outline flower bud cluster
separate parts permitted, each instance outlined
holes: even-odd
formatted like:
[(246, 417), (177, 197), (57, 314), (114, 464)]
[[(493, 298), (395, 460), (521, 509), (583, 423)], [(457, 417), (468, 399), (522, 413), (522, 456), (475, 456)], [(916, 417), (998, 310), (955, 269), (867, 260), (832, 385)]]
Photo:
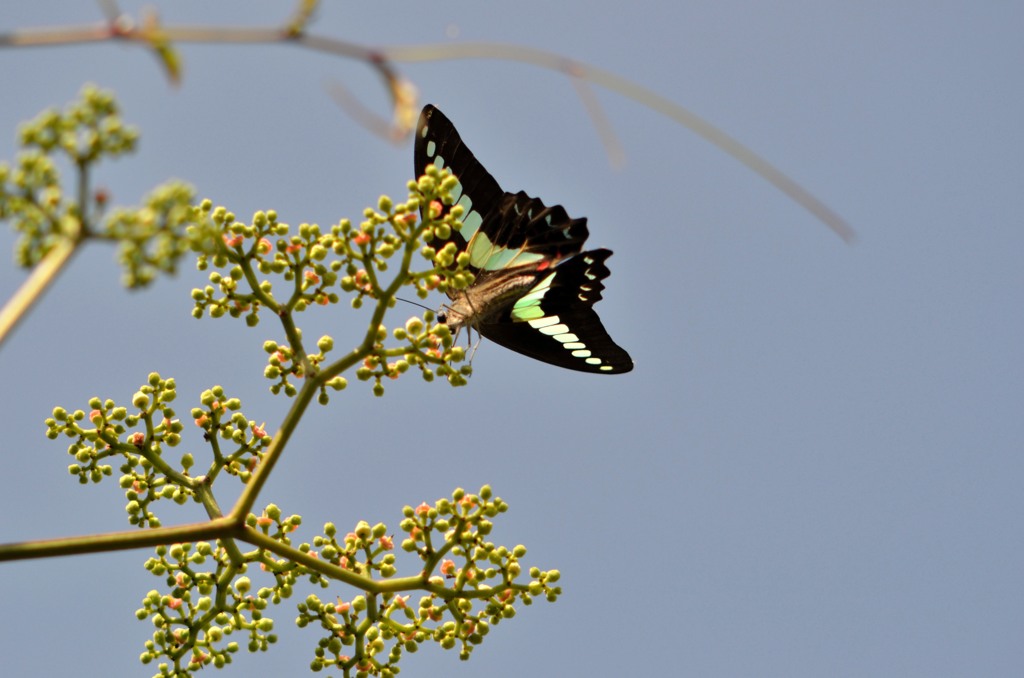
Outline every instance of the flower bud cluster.
[(190, 244), (184, 233), (194, 214), (195, 193), (193, 187), (180, 181), (170, 181), (152, 191), (138, 208), (118, 208), (112, 211), (106, 219), (101, 233), (102, 237), (118, 242), (118, 259), (123, 269), (123, 283), (130, 288), (141, 288), (152, 282), (158, 273), (175, 274), (179, 260), (190, 250)]
[[(276, 212), (256, 212), (250, 224), (239, 222), (235, 214), (206, 200), (193, 210), (193, 223), (189, 228), (190, 241), (199, 253), (199, 269), (212, 268), (207, 287), (193, 290), (194, 316), (244, 317), (249, 325), (257, 325), (261, 308), (270, 308), (283, 322), (289, 342), (266, 341), (263, 345), (270, 358), (263, 374), (272, 381), (271, 391), (294, 397), (304, 381), (319, 373), (334, 342), (330, 336), (320, 339), (318, 353), (307, 352), (301, 345), (301, 331), (294, 323), (294, 314), (312, 306), (338, 303), (337, 287), (352, 296), (351, 305), (359, 309), (367, 299), (386, 309), (395, 305), (395, 295), (403, 285), (411, 285), (421, 297), (448, 284), (437, 264), (452, 265), (456, 257), (449, 247), (429, 257), (431, 267), (423, 271), (411, 271), (411, 260), (426, 234), (429, 238), (457, 227), (461, 207), (442, 217), (421, 222), (419, 212), (425, 198), (414, 181), (408, 202), (397, 204), (383, 195), (375, 208), (368, 208), (358, 227), (344, 219), (324, 233), (316, 224), (302, 224), (294, 235), (286, 224), (278, 223)], [(464, 385), (469, 367), (455, 368), (449, 364), (463, 359), (464, 351), (452, 348), (451, 333), (428, 312), (421, 321), (393, 331), (392, 336), (408, 345), (399, 347), (384, 347), (389, 332), (382, 326), (378, 328), (376, 340), (355, 349), (364, 363), (357, 373), (358, 379), (372, 382), (375, 395), (384, 394), (383, 379), (395, 379), (414, 365), (429, 382), (439, 373), (453, 385)], [(448, 192), (456, 183), (449, 176), (438, 181), (427, 176), (428, 197), (452, 200)], [(326, 405), (331, 392), (343, 389), (348, 382), (334, 376), (320, 385), (319, 402)], [(290, 297), (274, 297), (271, 279), (277, 275), (289, 283)], [(399, 270), (385, 280), (391, 260), (401, 259)]]
[(48, 437), (54, 439), (63, 436), (73, 439), (67, 451), (75, 460), (68, 469), (81, 483), (96, 482), (113, 474), (113, 466), (104, 462), (121, 457), (119, 484), (125, 491), (130, 524), (142, 527), (159, 527), (160, 521), (149, 508), (157, 499), (171, 499), (181, 504), (193, 495), (191, 488), (168, 478), (168, 472), (175, 473), (163, 458), (164, 448), (180, 444), (183, 427), (170, 404), (177, 398), (174, 379), (164, 379), (157, 373), (152, 373), (132, 398), (131, 407), (118, 406), (113, 400), (94, 397), (88, 402), (89, 412), (82, 410), (70, 411), (58, 406), (45, 421)]
[(386, 579), (395, 575), (396, 571), (393, 538), (387, 534), (386, 524), (378, 523), (371, 527), (366, 521), (359, 521), (353, 530), (347, 533), (339, 541), (337, 530), (333, 523), (327, 523), (324, 528), (324, 535), (313, 538), (312, 547), (320, 559), (357, 574)]
[(241, 562), (234, 562), (226, 547), (198, 541), (157, 547), (155, 556), (145, 562), (146, 569), (165, 580), (167, 592), (149, 591), (135, 615), (140, 620), (149, 620), (155, 629), (140, 658), (144, 665), (162, 659), (156, 675), (185, 676), (205, 666), (222, 667), (232, 661), (232, 656), (240, 650), (239, 642), (228, 639), (235, 634), (247, 635), (246, 647), (250, 652), (265, 651), (277, 640), (273, 620), (264, 615), (269, 603), (277, 603), (291, 594), (291, 579), (282, 578), (270, 586), (254, 590), (252, 580), (245, 574), (247, 564), (264, 562), (265, 556), (258, 550), (241, 555)]
[(222, 386), (215, 386), (201, 393), (200, 400), (201, 406), (193, 408), (190, 413), (196, 426), (203, 430), (204, 437), (209, 443), (213, 453), (214, 461), (206, 475), (212, 479), (221, 469), (240, 478), (244, 484), (248, 482), (254, 469), (258, 466), (266, 449), (273, 441), (265, 428), (265, 424), (250, 420), (240, 411), (241, 399), (227, 397)]
[[(528, 605), (539, 595), (553, 602), (560, 595), (559, 572), (530, 568), (528, 583), (518, 583), (526, 548), (497, 546), (484, 538), (493, 528), (492, 520), (509, 507), (485, 485), (476, 495), (457, 488), (450, 499), (441, 499), (432, 506), (406, 507), (401, 527), (409, 536), (402, 544), (404, 550), (416, 552), (424, 562), (420, 581), (406, 589), (424, 592), (416, 604), (407, 595), (391, 590), (331, 601), (310, 594), (298, 607), (297, 625), (324, 630), (310, 666), (316, 671), (332, 667), (362, 675), (394, 676), (403, 652), (415, 652), (424, 643), (433, 642), (446, 649), (459, 648), (460, 657), (466, 660), (495, 625), (516, 615), (516, 602)], [(341, 539), (334, 524), (326, 524), (323, 536), (315, 537), (310, 554), (364, 576), (378, 571), (385, 579), (395, 574), (393, 568), (386, 571), (378, 565), (395, 562), (389, 551), (394, 545), (385, 525), (360, 522)], [(315, 580), (326, 588), (327, 579)]]
[[(179, 259), (190, 247), (184, 233), (192, 214), (193, 189), (183, 182), (171, 181), (151, 192), (138, 207), (118, 208), (103, 219), (110, 197), (105, 189), (90, 191), (89, 178), (93, 166), (103, 159), (116, 157), (134, 150), (139, 136), (136, 129), (123, 123), (113, 94), (86, 84), (77, 100), (60, 110), (48, 109), (19, 129), (20, 142), (24, 149), (12, 166), (0, 162), (0, 219), (11, 219), (20, 236), (16, 249), (16, 261), (24, 267), (35, 266), (60, 242), (78, 243), (90, 238), (116, 243), (125, 286), (136, 288), (149, 284), (158, 273), (175, 273)], [(65, 196), (57, 163), (62, 157), (79, 176), (73, 182), (77, 188), (74, 197)]]

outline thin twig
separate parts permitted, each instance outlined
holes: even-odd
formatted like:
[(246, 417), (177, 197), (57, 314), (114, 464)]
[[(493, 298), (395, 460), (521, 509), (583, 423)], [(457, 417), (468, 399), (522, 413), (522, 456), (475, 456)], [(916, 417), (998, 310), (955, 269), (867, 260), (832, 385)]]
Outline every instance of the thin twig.
[[(301, 12), (282, 27), (256, 28), (190, 26), (157, 26), (151, 21), (139, 27), (123, 14), (110, 22), (89, 26), (20, 30), (0, 35), (0, 46), (48, 46), (96, 42), (115, 39), (130, 40), (157, 47), (157, 32), (161, 40), (180, 43), (293, 44), (311, 50), (362, 61), (378, 72), (391, 96), (395, 120), (395, 130), (406, 132), (411, 129), (415, 114), (410, 85), (395, 70), (392, 64), (467, 59), (494, 59), (519, 62), (563, 73), (571, 77), (603, 141), (608, 144), (610, 126), (594, 111), (598, 101), (579, 85), (583, 81), (599, 85), (648, 107), (679, 123), (738, 160), (806, 209), (848, 243), (855, 239), (854, 231), (845, 220), (776, 167), (729, 135), (688, 109), (673, 102), (654, 91), (613, 73), (551, 52), (517, 45), (486, 43), (434, 44), (373, 49), (344, 40), (310, 34), (302, 30), (309, 16)], [(609, 154), (614, 165), (618, 156), (614, 145), (609, 145)]]

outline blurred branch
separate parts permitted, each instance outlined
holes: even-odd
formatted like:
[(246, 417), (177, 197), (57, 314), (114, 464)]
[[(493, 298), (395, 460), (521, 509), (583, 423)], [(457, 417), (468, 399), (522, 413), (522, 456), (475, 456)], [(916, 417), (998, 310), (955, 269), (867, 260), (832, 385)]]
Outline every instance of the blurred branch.
[(66, 239), (58, 242), (34, 268), (31, 274), (3, 307), (0, 311), (0, 347), (17, 325), (51, 285), (67, 263), (78, 250), (81, 239)]
[(554, 53), (522, 46), (487, 43), (438, 44), (374, 49), (340, 39), (309, 34), (305, 30), (317, 3), (311, 0), (302, 0), (292, 17), (280, 27), (255, 28), (161, 25), (153, 12), (147, 13), (138, 24), (126, 14), (118, 14), (112, 2), (104, 2), (107, 21), (90, 25), (18, 30), (0, 34), (0, 47), (52, 46), (123, 40), (146, 44), (156, 53), (172, 81), (176, 83), (180, 75), (180, 62), (171, 46), (175, 43), (264, 44), (288, 43), (315, 51), (364, 62), (378, 73), (390, 95), (393, 109), (390, 133), (382, 120), (354, 102), (343, 88), (333, 87), (332, 93), (341, 106), (375, 134), (394, 139), (400, 138), (414, 129), (417, 112), (415, 88), (397, 72), (393, 64), (468, 59), (494, 59), (519, 62), (562, 73), (571, 78), (606, 147), (613, 165), (620, 161), (621, 151), (597, 102), (584, 83), (598, 85), (635, 101), (684, 126), (742, 163), (806, 209), (848, 243), (855, 239), (854, 231), (845, 220), (776, 167), (729, 135), (688, 109), (639, 84), (610, 72)]

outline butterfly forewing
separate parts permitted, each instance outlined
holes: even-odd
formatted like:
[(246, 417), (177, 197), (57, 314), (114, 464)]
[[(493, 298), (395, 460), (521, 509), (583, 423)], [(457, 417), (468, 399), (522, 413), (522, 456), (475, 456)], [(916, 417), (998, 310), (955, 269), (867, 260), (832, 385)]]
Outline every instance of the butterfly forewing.
[(429, 105), (423, 109), (417, 129), (414, 156), (415, 172), (420, 177), (429, 164), (450, 170), (459, 183), (452, 192), (453, 200), (463, 208), (461, 231), (453, 231), (448, 240), (430, 242), (438, 248), (450, 241), (469, 255), (469, 268), (477, 278), (467, 291), (450, 290), (449, 325), (456, 331), (465, 324), (479, 330), (480, 334), (516, 352), (569, 369), (599, 373), (620, 373), (632, 370), (632, 359), (609, 337), (592, 306), (601, 298), (602, 282), (610, 273), (604, 262), (612, 252), (605, 250), (581, 251), (588, 236), (586, 218), (572, 219), (560, 205), (548, 207), (539, 199), (523, 193), (505, 193), (461, 139), (451, 122), (437, 109)]
[[(455, 242), (461, 252), (465, 250), (468, 240), (482, 224), (484, 217), (500, 209), (501, 201), (505, 195), (498, 184), (462, 142), (458, 133), (450, 121), (435, 107), (428, 105), (422, 111), (418, 124), (414, 152), (414, 168), (417, 177), (422, 176), (429, 164), (449, 169), (459, 181), (459, 185), (451, 193), (457, 203), (463, 206), (462, 231), (453, 231), (448, 240), (430, 243), (439, 249), (448, 241)], [(442, 213), (446, 215), (450, 208), (446, 206)]]
[[(524, 191), (514, 194), (504, 192), (463, 142), (451, 122), (437, 109), (429, 105), (424, 108), (418, 125), (414, 156), (414, 168), (417, 176), (421, 176), (429, 164), (450, 170), (460, 184), (451, 192), (455, 203), (463, 207), (461, 231), (454, 231), (447, 240), (435, 241), (430, 244), (439, 249), (448, 241), (454, 242), (460, 251), (467, 251), (470, 255), (470, 270), (475, 273), (480, 269), (494, 270), (507, 267), (514, 256), (514, 265), (564, 257), (580, 252), (588, 235), (586, 219), (571, 219), (560, 205), (548, 207), (538, 198), (529, 197)], [(450, 207), (445, 206), (441, 214), (446, 214)]]

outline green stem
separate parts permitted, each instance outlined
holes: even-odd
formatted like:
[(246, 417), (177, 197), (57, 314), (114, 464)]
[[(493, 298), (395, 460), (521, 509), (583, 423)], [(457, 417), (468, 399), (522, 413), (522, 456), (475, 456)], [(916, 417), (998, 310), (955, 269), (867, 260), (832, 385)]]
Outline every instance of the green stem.
[(0, 562), (5, 561), (115, 551), (204, 539), (214, 539), (232, 536), (238, 529), (235, 521), (230, 518), (222, 518), (207, 522), (168, 527), (73, 537), (0, 544)]
[(240, 521), (244, 521), (245, 517), (252, 511), (254, 503), (302, 417), (317, 392), (319, 384), (317, 379), (307, 379), (298, 392), (278, 431), (274, 435), (273, 440), (263, 456), (261, 463), (257, 466), (231, 512), (231, 516)]
[(300, 563), (310, 569), (330, 578), (340, 581), (365, 591), (376, 592), (382, 582), (378, 582), (366, 576), (357, 574), (326, 561), (316, 558), (309, 554), (287, 545), (271, 537), (251, 528), (245, 528), (244, 533), (240, 539), (294, 562)]

